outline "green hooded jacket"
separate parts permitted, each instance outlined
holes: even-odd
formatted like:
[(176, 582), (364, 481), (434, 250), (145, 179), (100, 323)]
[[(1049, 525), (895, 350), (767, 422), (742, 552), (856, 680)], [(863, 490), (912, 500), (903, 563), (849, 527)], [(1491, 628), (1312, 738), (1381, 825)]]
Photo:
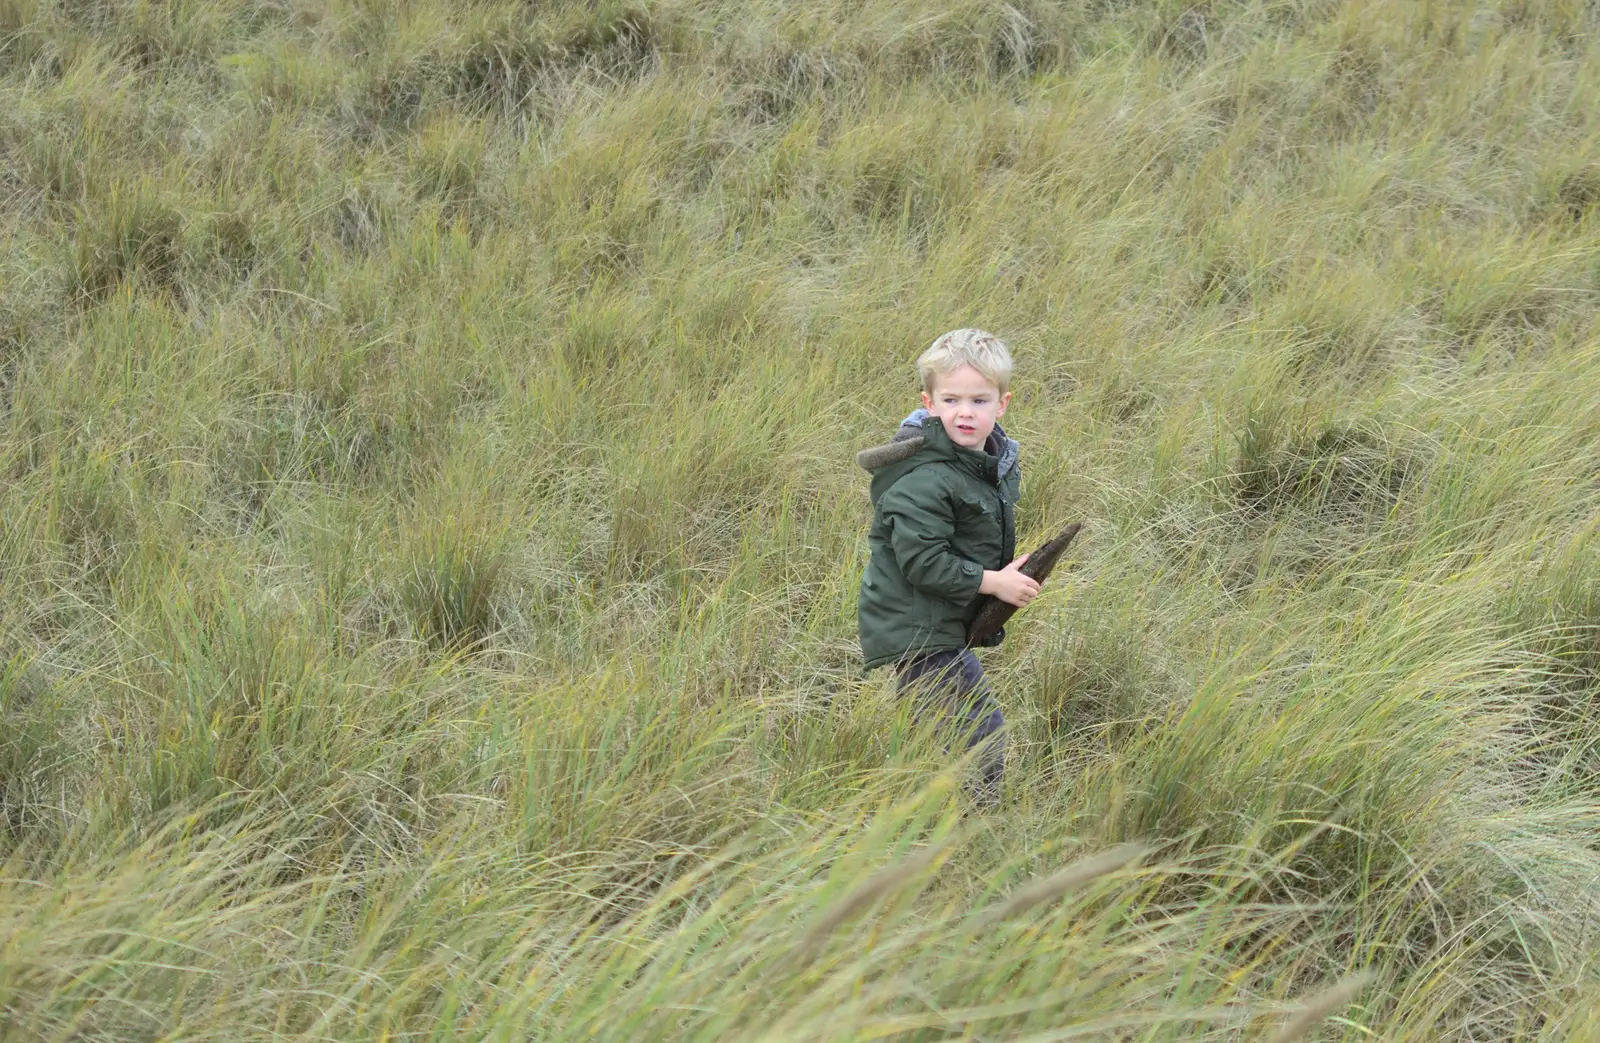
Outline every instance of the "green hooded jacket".
[[(1001, 569), (1015, 557), (1014, 510), (1020, 487), (1017, 444), (997, 425), (982, 453), (952, 444), (939, 419), (920, 409), (907, 418), (894, 442), (858, 453), (858, 463), (872, 473), (870, 496), (875, 512), (869, 536), (870, 559), (863, 575), (858, 610), (859, 636), (867, 668), (967, 646), (966, 629), (976, 611), (982, 571)], [(989, 647), (1003, 641), (1003, 630), (978, 644)]]

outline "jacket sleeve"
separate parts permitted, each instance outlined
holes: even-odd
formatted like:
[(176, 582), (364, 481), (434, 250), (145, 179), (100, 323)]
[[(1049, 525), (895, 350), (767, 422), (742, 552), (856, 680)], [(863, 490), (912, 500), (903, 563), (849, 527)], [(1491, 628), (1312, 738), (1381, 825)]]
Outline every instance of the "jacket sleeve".
[(955, 529), (954, 507), (941, 490), (931, 490), (901, 480), (885, 492), (880, 500), (879, 509), (889, 530), (890, 544), (903, 576), (913, 586), (963, 607), (971, 603), (978, 593), (983, 571), (981, 565), (955, 553), (950, 545)]

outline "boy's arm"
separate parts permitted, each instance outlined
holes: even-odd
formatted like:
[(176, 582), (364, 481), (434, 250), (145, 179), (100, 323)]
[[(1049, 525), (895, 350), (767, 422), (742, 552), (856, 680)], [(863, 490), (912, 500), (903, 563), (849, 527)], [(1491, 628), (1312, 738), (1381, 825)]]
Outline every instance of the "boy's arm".
[(980, 565), (953, 552), (950, 544), (956, 527), (953, 508), (946, 497), (938, 495), (911, 495), (900, 483), (886, 491), (880, 500), (879, 508), (889, 529), (891, 547), (903, 575), (914, 586), (960, 606), (968, 605), (977, 595), (985, 573)]

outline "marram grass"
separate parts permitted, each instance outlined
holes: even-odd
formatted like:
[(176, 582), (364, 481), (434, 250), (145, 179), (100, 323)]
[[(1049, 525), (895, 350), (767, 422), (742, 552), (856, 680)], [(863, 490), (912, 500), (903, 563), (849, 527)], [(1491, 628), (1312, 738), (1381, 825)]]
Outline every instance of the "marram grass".
[[(0, 0), (0, 1040), (1591, 1040), (1599, 1030), (1600, 468), (1600, 15), (1578, 0), (1358, 0), (471, 3)], [(976, 814), (960, 791), (963, 767), (857, 659), (853, 616), (870, 510), (854, 451), (883, 440), (915, 401), (910, 359), (939, 332), (972, 324), (1005, 336), (1019, 362), (1008, 429), (1024, 443), (1022, 546), (1082, 519), (1085, 535), (986, 665), (1010, 723), (1004, 809)]]

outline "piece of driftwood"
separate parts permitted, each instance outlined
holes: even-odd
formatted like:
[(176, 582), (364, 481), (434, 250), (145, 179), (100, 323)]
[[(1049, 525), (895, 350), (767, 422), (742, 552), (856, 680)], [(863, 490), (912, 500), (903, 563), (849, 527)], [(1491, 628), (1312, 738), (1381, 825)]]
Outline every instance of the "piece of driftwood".
[[(1048, 577), (1060, 557), (1081, 529), (1083, 523), (1075, 522), (1068, 526), (1056, 537), (1029, 555), (1018, 571), (1042, 584)], [(1007, 603), (991, 595), (981, 595), (979, 608), (968, 629), (966, 642), (970, 645), (997, 633), (1017, 610), (1018, 606)]]

